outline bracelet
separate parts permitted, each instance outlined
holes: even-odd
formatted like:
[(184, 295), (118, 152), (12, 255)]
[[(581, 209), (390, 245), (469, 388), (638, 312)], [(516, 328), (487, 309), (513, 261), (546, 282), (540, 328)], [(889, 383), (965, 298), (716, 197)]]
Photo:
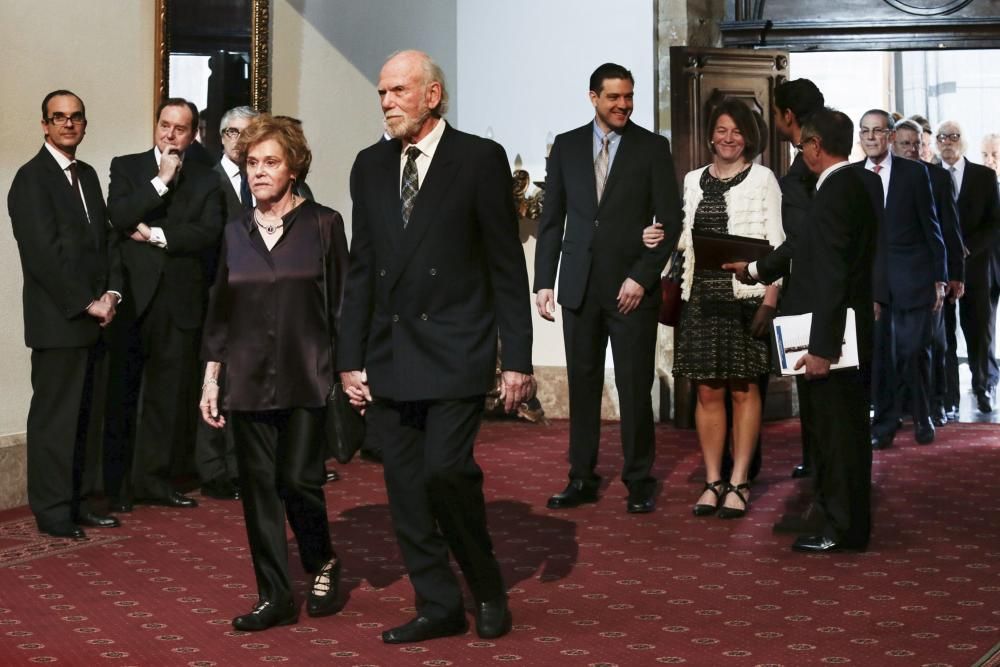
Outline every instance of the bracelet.
[(216, 378), (206, 378), (202, 386), (202, 389), (205, 390), (209, 385), (213, 385), (218, 386), (218, 382)]

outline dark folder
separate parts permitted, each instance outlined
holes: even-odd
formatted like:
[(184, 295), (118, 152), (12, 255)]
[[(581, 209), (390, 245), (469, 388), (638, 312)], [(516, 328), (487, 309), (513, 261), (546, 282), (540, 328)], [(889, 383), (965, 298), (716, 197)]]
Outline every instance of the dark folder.
[(720, 268), (722, 264), (739, 261), (745, 261), (750, 262), (758, 260), (766, 255), (773, 249), (767, 240), (733, 235), (694, 230), (692, 234), (695, 256), (698, 268)]

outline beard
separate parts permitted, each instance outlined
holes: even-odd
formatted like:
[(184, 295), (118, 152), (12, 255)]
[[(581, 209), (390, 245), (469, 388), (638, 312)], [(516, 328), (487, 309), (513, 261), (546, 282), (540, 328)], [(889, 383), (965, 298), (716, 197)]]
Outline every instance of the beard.
[(404, 112), (402, 116), (398, 116), (391, 118), (385, 118), (385, 125), (387, 133), (393, 138), (398, 139), (402, 139), (416, 135), (431, 115), (430, 109), (426, 106), (422, 105), (417, 115), (412, 116)]

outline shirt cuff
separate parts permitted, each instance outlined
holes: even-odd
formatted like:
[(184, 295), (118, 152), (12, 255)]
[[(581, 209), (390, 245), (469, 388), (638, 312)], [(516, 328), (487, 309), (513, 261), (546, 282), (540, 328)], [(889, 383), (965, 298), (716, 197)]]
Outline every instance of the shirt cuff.
[(123, 298), (122, 293), (119, 292), (115, 290), (107, 290), (106, 293), (108, 293), (112, 294), (116, 296), (119, 304), (122, 302)]
[(161, 180), (159, 176), (155, 176), (150, 181), (159, 196), (163, 196), (170, 191), (165, 183)]
[(760, 279), (759, 275), (757, 272), (757, 262), (755, 261), (748, 264), (747, 269), (748, 274), (755, 280), (759, 281)]
[(161, 227), (150, 227), (150, 237), (147, 241), (151, 244), (164, 249), (167, 247), (167, 241)]

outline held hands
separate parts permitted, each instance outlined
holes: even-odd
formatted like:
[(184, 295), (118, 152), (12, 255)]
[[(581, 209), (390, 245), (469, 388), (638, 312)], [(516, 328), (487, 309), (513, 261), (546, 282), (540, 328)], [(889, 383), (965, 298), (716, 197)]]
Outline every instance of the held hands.
[(130, 235), (131, 239), (138, 242), (148, 242), (151, 236), (151, 230), (149, 226), (142, 222), (139, 222), (135, 230)]
[(362, 414), (365, 413), (367, 404), (371, 402), (372, 398), (369, 387), (367, 383), (367, 375), (365, 370), (355, 370), (351, 371), (345, 371), (340, 373), (340, 378), (343, 389), (348, 398), (351, 405)]
[(642, 243), (648, 248), (652, 249), (657, 247), (662, 242), (665, 237), (662, 223), (656, 222), (654, 221), (651, 225), (644, 228), (642, 234)]
[(634, 310), (638, 306), (645, 294), (645, 288), (637, 282), (630, 278), (626, 278), (619, 291), (617, 297), (618, 309), (620, 313), (627, 314)]
[(825, 378), (829, 375), (830, 371), (831, 361), (826, 358), (806, 353), (795, 365), (796, 370), (805, 366), (805, 376), (807, 380), (813, 380)]
[(962, 281), (953, 280), (948, 282), (948, 296), (949, 302), (954, 303), (964, 295), (965, 291), (965, 287)]
[(161, 155), (158, 176), (164, 184), (168, 184), (173, 180), (180, 170), (181, 166), (181, 156), (179, 151), (175, 147), (170, 147)]
[(538, 312), (541, 317), (549, 321), (554, 321), (555, 303), (554, 294), (554, 290), (550, 289), (542, 289), (537, 292), (536, 297), (536, 307)]
[(536, 385), (533, 375), (521, 373), (516, 371), (502, 371), (501, 380), (500, 399), (504, 400), (504, 408), (507, 413), (511, 412), (524, 402), (531, 399), (535, 395)]
[(99, 324), (102, 328), (108, 325), (112, 320), (115, 314), (114, 306), (110, 304), (103, 297), (92, 302), (86, 309), (87, 314), (97, 319)]

